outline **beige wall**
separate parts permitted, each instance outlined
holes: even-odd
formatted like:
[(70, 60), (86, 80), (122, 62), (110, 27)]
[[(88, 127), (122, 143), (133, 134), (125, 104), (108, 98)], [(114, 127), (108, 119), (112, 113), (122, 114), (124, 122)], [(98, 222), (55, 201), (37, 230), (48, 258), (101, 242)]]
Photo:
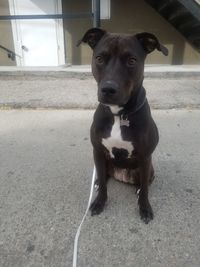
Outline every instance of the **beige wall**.
[[(163, 18), (143, 0), (111, 0), (111, 20), (103, 20), (101, 27), (112, 32), (119, 32), (136, 33), (146, 31), (153, 33), (157, 36), (161, 43), (167, 46), (169, 50), (169, 55), (167, 58), (158, 52), (154, 52), (147, 57), (146, 64), (199, 64), (200, 60), (200, 55), (185, 39), (180, 33)], [(64, 20), (64, 26), (66, 47), (67, 63), (78, 64), (89, 64), (91, 60), (91, 50), (87, 46), (83, 45), (78, 48), (76, 47), (76, 43), (82, 36), (87, 29), (92, 27), (92, 19), (79, 19), (77, 20)], [(67, 1), (63, 1), (63, 12), (67, 13), (70, 12), (87, 12), (91, 10), (91, 0), (80, 1), (69, 0)]]
[[(14, 51), (14, 44), (12, 35), (12, 31), (11, 22), (9, 21), (0, 21), (0, 44), (5, 47), (13, 51)], [(6, 51), (5, 51), (0, 48), (0, 65), (3, 66), (3, 65), (7, 66), (12, 65), (16, 65), (16, 62), (8, 58)], [(8, 0), (0, 0), (0, 15), (10, 15), (9, 10)]]
[[(168, 47), (169, 51), (169, 55), (167, 58), (158, 52), (154, 52), (148, 56), (146, 63), (149, 64), (199, 64), (200, 60), (200, 54), (187, 42), (183, 36), (154, 10), (143, 0), (111, 0), (111, 20), (102, 20), (102, 28), (112, 32), (120, 32), (135, 33), (144, 31), (148, 31), (154, 33), (164, 45)], [(90, 64), (92, 52), (88, 46), (82, 45), (77, 48), (76, 43), (82, 36), (87, 29), (91, 28), (93, 23), (91, 18), (84, 18), (80, 19), (76, 19), (64, 20), (65, 45), (66, 51), (66, 63), (73, 64)], [(63, 0), (63, 13), (91, 12), (91, 0)], [(12, 34), (11, 21), (0, 21), (0, 44), (14, 51), (14, 46)], [(16, 65), (16, 63), (8, 59), (6, 52), (0, 49), (0, 65)], [(9, 15), (8, 0), (0, 0), (0, 15)]]
[[(79, 39), (80, 40), (83, 34), (87, 29), (92, 27), (92, 19), (88, 18), (83, 18), (79, 19), (72, 19), (68, 20), (68, 19), (64, 20), (63, 25), (64, 23), (65, 49), (66, 47), (66, 63), (73, 64), (89, 64), (91, 56), (91, 52), (89, 48), (87, 47), (79, 46), (79, 48), (75, 47)], [(77, 0), (69, 0), (65, 1), (65, 0), (63, 2), (63, 13), (70, 13), (87, 12), (91, 12), (91, 0), (83, 0), (85, 1)]]

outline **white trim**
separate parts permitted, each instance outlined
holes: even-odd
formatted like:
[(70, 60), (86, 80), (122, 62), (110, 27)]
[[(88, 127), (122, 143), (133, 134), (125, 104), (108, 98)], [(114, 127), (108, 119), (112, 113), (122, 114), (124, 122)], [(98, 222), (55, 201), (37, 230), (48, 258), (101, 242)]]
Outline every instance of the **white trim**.
[[(55, 19), (56, 25), (56, 32), (57, 38), (58, 56), (58, 65), (64, 65), (65, 63), (65, 56), (64, 39), (63, 23), (63, 19), (57, 19), (56, 21)], [(56, 6), (55, 9), (57, 14), (62, 14), (62, 1), (60, 0), (56, 0), (58, 1), (55, 1)]]
[[(100, 0), (100, 19), (105, 20), (107, 19), (108, 21), (111, 17), (111, 7), (110, 0)], [(92, 1), (92, 11), (94, 14), (94, 4), (93, 0)]]

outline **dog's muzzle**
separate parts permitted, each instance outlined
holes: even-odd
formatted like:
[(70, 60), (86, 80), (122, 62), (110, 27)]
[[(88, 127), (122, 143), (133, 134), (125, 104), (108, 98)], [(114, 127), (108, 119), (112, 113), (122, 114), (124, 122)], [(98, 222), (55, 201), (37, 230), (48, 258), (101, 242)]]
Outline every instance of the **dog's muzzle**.
[(108, 81), (101, 83), (99, 86), (98, 96), (99, 102), (106, 104), (115, 104), (119, 98), (119, 86), (116, 82), (112, 81)]

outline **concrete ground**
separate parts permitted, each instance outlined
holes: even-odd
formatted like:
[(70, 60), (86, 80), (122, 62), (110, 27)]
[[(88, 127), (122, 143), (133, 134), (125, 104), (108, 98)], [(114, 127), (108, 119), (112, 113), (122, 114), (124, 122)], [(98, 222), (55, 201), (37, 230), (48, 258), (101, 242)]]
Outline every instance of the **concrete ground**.
[[(3, 110), (0, 113), (0, 165), (0, 266), (5, 267), (54, 267), (72, 266), (73, 242), (76, 230), (84, 213), (87, 204), (93, 165), (91, 147), (88, 137), (93, 111), (82, 110)], [(156, 178), (150, 189), (150, 198), (155, 216), (154, 220), (146, 226), (139, 218), (137, 203), (137, 198), (132, 187), (113, 180), (109, 181), (109, 198), (105, 211), (99, 216), (95, 217), (87, 216), (80, 238), (79, 255), (79, 267), (112, 267), (116, 266), (165, 267), (200, 267), (200, 180), (199, 175), (200, 157), (199, 126), (200, 110), (175, 110), (154, 110), (153, 115), (160, 131), (160, 143), (154, 155)]]
[[(87, 205), (93, 168), (92, 149), (89, 139), (89, 129), (96, 104), (96, 83), (88, 72), (84, 74), (85, 69), (79, 74), (41, 71), (34, 73), (21, 70), (16, 73), (11, 68), (0, 70), (0, 236), (0, 267), (72, 267), (73, 244), (76, 231)], [(140, 219), (134, 187), (110, 180), (108, 188), (108, 202), (104, 212), (95, 218), (88, 215), (82, 229), (79, 246), (79, 267), (200, 267), (200, 179), (199, 175), (200, 157), (200, 93), (200, 73), (198, 68), (194, 68), (190, 73), (184, 70), (177, 76), (172, 73), (168, 76), (147, 76), (144, 83), (155, 120), (160, 132), (160, 142), (154, 155), (156, 178), (150, 189), (150, 199), (156, 218), (146, 226)]]

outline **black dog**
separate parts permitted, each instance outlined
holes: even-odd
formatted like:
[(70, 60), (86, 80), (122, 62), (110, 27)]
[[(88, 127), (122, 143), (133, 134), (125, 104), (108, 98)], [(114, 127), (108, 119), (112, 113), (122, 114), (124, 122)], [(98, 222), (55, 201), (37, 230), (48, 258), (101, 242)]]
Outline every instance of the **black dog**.
[(154, 176), (154, 172), (152, 164), (152, 154), (159, 140), (158, 131), (154, 121), (151, 116), (150, 108), (147, 100), (145, 90), (142, 85), (143, 81), (144, 67), (144, 62), (147, 54), (156, 49), (167, 55), (168, 51), (158, 40), (153, 34), (147, 33), (140, 33), (135, 35), (115, 34), (108, 33), (104, 30), (96, 28), (92, 28), (86, 32), (81, 41), (88, 44), (93, 50), (92, 71), (98, 85), (98, 101), (100, 102), (94, 115), (94, 119), (91, 128), (91, 140), (93, 147), (95, 164), (97, 173), (98, 191), (98, 195), (90, 207), (92, 215), (98, 214), (103, 211), (104, 206), (107, 199), (107, 182), (109, 177), (113, 176), (117, 179), (122, 181), (131, 183), (137, 186), (139, 194), (138, 201), (141, 219), (146, 223), (153, 219), (153, 212), (148, 199), (148, 186), (153, 180)]

